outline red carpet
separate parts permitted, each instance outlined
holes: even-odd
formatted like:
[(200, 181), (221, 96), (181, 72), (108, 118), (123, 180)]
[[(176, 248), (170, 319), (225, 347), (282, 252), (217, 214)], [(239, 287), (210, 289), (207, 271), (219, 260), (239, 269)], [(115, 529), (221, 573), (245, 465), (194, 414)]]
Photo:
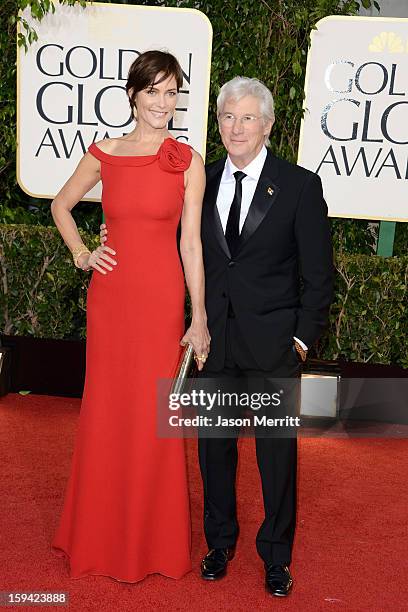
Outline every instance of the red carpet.
[[(255, 551), (255, 535), (262, 516), (262, 502), (252, 439), (241, 442), (238, 492), (241, 532), (236, 558), (231, 562), (227, 577), (218, 583), (208, 583), (201, 580), (198, 572), (200, 558), (206, 551), (201, 529), (202, 501), (195, 441), (188, 441), (188, 451), (193, 519), (193, 557), (195, 569), (182, 580), (176, 581), (155, 575), (139, 583), (130, 585), (99, 576), (70, 581), (65, 560), (56, 558), (50, 551), (50, 545), (58, 520), (69, 470), (80, 400), (38, 396), (10, 395), (0, 400), (0, 484), (1, 504), (0, 591), (68, 591), (70, 599), (69, 610), (128, 611), (256, 611), (275, 608), (302, 612), (326, 610), (359, 611), (406, 611), (408, 607), (408, 543), (407, 524), (408, 490), (406, 479), (408, 468), (408, 441), (391, 439), (322, 439), (304, 438), (299, 441), (299, 510), (292, 571), (295, 581), (293, 592), (287, 599), (272, 598), (263, 590), (263, 567)], [(14, 606), (3, 609), (38, 610), (38, 606)], [(46, 610), (65, 610), (60, 606), (49, 606)]]

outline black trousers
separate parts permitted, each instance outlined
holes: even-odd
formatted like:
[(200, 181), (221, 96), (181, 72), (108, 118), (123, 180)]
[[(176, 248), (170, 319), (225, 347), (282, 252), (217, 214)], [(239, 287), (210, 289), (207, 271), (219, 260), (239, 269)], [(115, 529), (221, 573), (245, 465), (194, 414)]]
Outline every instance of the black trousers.
[[(266, 564), (290, 565), (296, 518), (296, 494), (297, 442), (296, 437), (268, 437), (256, 436), (256, 451), (257, 463), (261, 479), (265, 515), (256, 538), (257, 552)], [(204, 491), (204, 530), (209, 549), (235, 546), (239, 531), (236, 509), (236, 496), (235, 487), (237, 463), (238, 459), (237, 437), (227, 438), (200, 438), (198, 443), (199, 459)], [(295, 385), (299, 391), (300, 367), (295, 353), (289, 350), (285, 360), (272, 372), (260, 371), (243, 340), (231, 311), (227, 321), (226, 340), (226, 358), (223, 370), (214, 372), (203, 370), (202, 376), (209, 378), (229, 377), (275, 377), (296, 378)], [(293, 401), (298, 402), (299, 394), (293, 395)]]

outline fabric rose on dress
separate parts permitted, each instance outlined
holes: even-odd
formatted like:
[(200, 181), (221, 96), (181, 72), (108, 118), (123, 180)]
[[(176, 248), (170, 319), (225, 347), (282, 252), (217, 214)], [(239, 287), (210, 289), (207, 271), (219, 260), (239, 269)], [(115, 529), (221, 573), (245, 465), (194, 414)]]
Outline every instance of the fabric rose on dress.
[(188, 169), (192, 158), (192, 152), (189, 146), (172, 138), (166, 138), (163, 142), (158, 152), (158, 159), (160, 167), (164, 170), (170, 172), (183, 172)]

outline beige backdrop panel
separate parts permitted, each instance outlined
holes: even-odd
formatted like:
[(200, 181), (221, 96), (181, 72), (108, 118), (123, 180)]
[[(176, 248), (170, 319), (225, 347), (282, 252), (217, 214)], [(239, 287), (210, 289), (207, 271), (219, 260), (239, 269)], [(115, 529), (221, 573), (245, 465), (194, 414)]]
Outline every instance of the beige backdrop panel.
[[(124, 89), (129, 66), (139, 53), (149, 49), (168, 50), (178, 58), (185, 74), (183, 89), (180, 94), (174, 123), (170, 126), (174, 136), (191, 145), (204, 156), (206, 139), (212, 35), (211, 24), (205, 15), (193, 9), (177, 9), (108, 4), (87, 4), (86, 8), (57, 5), (55, 14), (46, 16), (40, 24), (32, 19), (27, 10), (22, 14), (37, 31), (39, 39), (29, 49), (27, 54), (20, 48), (18, 55), (18, 135), (17, 168), (19, 184), (28, 194), (52, 199), (72, 173), (87, 147), (94, 141), (102, 138), (119, 136), (132, 130), (128, 100)], [(101, 187), (100, 183), (87, 194), (87, 199), (100, 199)]]
[(408, 221), (408, 19), (367, 18), (363, 17), (328, 17), (317, 23), (317, 30), (313, 32), (307, 67), (305, 89), (306, 94), (305, 105), (306, 111), (302, 122), (298, 160), (299, 165), (320, 173), (330, 216)]

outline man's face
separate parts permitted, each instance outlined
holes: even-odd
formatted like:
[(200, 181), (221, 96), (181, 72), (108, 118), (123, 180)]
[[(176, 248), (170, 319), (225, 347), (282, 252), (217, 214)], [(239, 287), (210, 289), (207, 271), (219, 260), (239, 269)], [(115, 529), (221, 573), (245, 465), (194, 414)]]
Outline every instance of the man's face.
[(232, 161), (237, 167), (242, 168), (249, 164), (259, 153), (272, 126), (272, 121), (264, 122), (260, 109), (260, 101), (254, 96), (248, 95), (239, 100), (229, 99), (226, 101), (219, 117), (219, 129), (222, 141)]

